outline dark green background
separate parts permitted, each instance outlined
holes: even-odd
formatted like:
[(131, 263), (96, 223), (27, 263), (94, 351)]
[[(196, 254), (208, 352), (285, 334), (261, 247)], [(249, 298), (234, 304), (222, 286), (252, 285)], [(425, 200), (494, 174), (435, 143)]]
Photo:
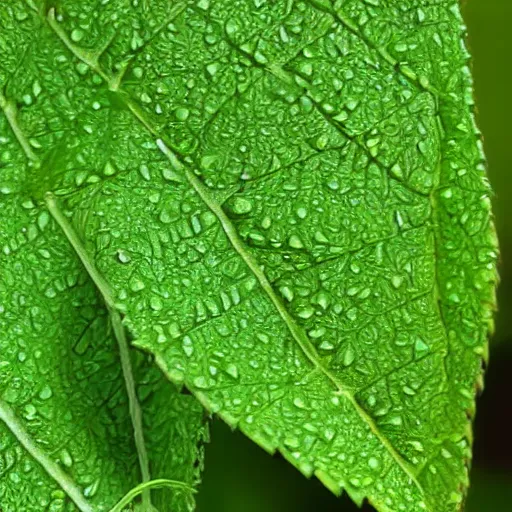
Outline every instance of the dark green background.
[[(469, 47), (472, 54), (478, 112), (478, 124), (484, 135), (489, 168), (489, 176), (496, 193), (494, 208), (500, 240), (502, 257), (500, 272), (502, 282), (499, 292), (500, 311), (497, 318), (495, 337), (492, 341), (491, 360), (486, 382), (486, 390), (480, 399), (475, 430), (475, 455), (471, 490), (466, 512), (504, 512), (512, 510), (512, 378), (512, 321), (506, 316), (512, 305), (512, 231), (506, 229), (508, 222), (512, 217), (512, 29), (512, 0), (465, 0), (464, 12), (469, 31)], [(206, 470), (199, 498), (199, 512), (320, 512), (339, 511), (348, 512), (358, 510), (346, 497), (338, 499), (332, 495), (315, 480), (307, 480), (286, 462), (278, 457), (271, 457), (239, 433), (233, 433), (217, 419), (212, 428), (212, 443), (207, 447)], [(374, 510), (367, 506), (363, 510)]]

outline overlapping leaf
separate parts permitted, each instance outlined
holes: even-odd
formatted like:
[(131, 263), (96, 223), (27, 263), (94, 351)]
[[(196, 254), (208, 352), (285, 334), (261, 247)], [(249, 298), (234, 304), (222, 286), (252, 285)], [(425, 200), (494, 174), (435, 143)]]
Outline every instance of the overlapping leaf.
[(457, 2), (311, 1), (302, 2), (205, 0), (172, 5), (168, 2), (66, 1), (41, 7), (40, 12), (18, 11), (41, 23), (24, 62), (25, 82), (4, 93), (12, 101), (25, 102), (19, 113), (20, 143), (44, 161), (33, 181), (57, 193), (100, 270), (114, 287), (137, 345), (153, 353), (170, 380), (186, 384), (203, 403), (268, 450), (279, 450), (306, 475), (315, 474), (336, 493), (345, 488), (357, 503), (367, 498), (381, 511), (460, 511), (467, 486), (475, 392), (479, 387), (494, 299), (495, 249), (482, 156), (471, 111), (471, 86)]
[[(38, 66), (32, 61), (30, 72), (23, 68), (23, 57), (38, 40), (34, 36), (42, 21), (21, 3), (0, 6), (1, 33), (0, 102), (4, 115), (0, 115), (0, 245), (2, 249), (0, 256), (0, 508), (3, 512), (80, 511), (108, 511), (129, 491), (141, 481), (128, 402), (117, 347), (103, 301), (61, 229), (52, 219), (44, 204), (38, 203), (30, 184), (36, 183), (41, 161), (36, 151), (29, 148), (35, 139), (20, 146), (15, 135), (23, 142), (16, 102), (15, 96), (26, 90), (27, 79), (31, 81), (31, 97), (37, 102), (40, 85), (34, 78)], [(205, 434), (202, 409), (192, 397), (182, 395), (145, 356), (133, 352), (132, 358), (139, 397), (142, 403), (145, 437), (153, 477), (179, 480), (193, 486), (198, 481), (202, 455), (200, 445)], [(190, 492), (155, 491), (152, 500), (158, 510), (184, 511), (194, 509)], [(52, 130), (43, 120), (42, 130)]]

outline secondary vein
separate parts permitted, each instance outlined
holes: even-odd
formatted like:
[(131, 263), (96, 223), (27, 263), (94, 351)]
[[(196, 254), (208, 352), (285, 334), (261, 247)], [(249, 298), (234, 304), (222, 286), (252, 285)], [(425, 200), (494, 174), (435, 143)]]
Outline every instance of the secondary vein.
[(0, 95), (0, 108), (3, 112), (15, 136), (26, 155), (29, 160), (34, 163), (38, 162), (38, 158), (32, 149), (28, 140), (17, 120), (17, 111), (15, 105), (1, 94)]
[(10, 406), (0, 398), (0, 418), (6, 425), (19, 442), (25, 449), (60, 486), (75, 504), (81, 512), (94, 512), (93, 506), (84, 498), (81, 490), (69, 475), (66, 474), (57, 463), (48, 456), (36, 443), (25, 429)]
[[(119, 348), (122, 370), (128, 397), (130, 415), (134, 432), (134, 439), (138, 456), (142, 479), (143, 483), (151, 481), (148, 456), (143, 433), (142, 411), (137, 397), (135, 381), (130, 355), (130, 350), (120, 313), (115, 305), (114, 295), (109, 284), (96, 267), (75, 230), (58, 206), (57, 200), (53, 194), (49, 193), (45, 197), (47, 206), (49, 211), (62, 230), (83, 264), (86, 270), (101, 294), (108, 309), (113, 330)], [(142, 494), (143, 505), (148, 512), (152, 510), (150, 492), (148, 488)]]

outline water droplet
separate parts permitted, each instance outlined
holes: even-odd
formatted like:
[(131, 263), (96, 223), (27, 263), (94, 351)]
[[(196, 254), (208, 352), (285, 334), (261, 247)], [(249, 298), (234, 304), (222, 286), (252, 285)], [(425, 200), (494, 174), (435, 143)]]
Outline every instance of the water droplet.
[(379, 466), (380, 465), (379, 460), (374, 457), (372, 457), (368, 460), (368, 464), (371, 469), (377, 469)]
[(159, 311), (163, 308), (163, 304), (161, 298), (158, 296), (152, 296), (150, 299), (150, 307), (155, 311)]
[(218, 72), (219, 68), (219, 64), (217, 63), (212, 63), (206, 66), (207, 73), (208, 72), (212, 77)]
[(22, 207), (26, 209), (32, 209), (36, 206), (35, 205), (32, 200), (28, 199), (22, 203)]
[(294, 296), (294, 294), (292, 290), (287, 286), (284, 286), (280, 288), (280, 290), (281, 294), (290, 302), (293, 300)]
[(146, 287), (145, 286), (144, 282), (137, 278), (132, 278), (130, 282), (130, 288), (133, 292), (137, 292), (142, 290)]
[(139, 171), (141, 175), (144, 180), (149, 181), (151, 180), (151, 177), (148, 166), (144, 164), (143, 164), (139, 167)]
[(262, 343), (267, 344), (268, 344), (270, 340), (269, 336), (263, 333), (257, 333), (256, 336)]
[(49, 213), (47, 211), (43, 211), (43, 213), (42, 211), (38, 217), (37, 222), (37, 223), (40, 230), (43, 231), (49, 223), (50, 217)]
[(183, 350), (188, 357), (191, 357), (194, 351), (193, 343), (191, 338), (189, 336), (185, 336), (182, 342), (182, 346)]
[(314, 235), (314, 237), (317, 242), (325, 244), (329, 243), (329, 241), (327, 237), (322, 232), (318, 231), (316, 231)]
[(390, 418), (389, 417), (388, 423), (395, 426), (398, 426), (402, 425), (403, 419), (402, 421), (402, 417), (397, 415)]
[(315, 299), (317, 304), (325, 311), (328, 307), (330, 303), (330, 296), (325, 292), (319, 292), (316, 297)]
[(252, 209), (252, 203), (248, 200), (240, 197), (236, 197), (233, 202), (232, 206), (232, 210), (235, 214), (239, 215), (243, 215), (249, 213)]
[(441, 193), (441, 194), (443, 198), (448, 199), (452, 198), (453, 197), (453, 193), (451, 189), (449, 188), (445, 190)]
[(464, 498), (463, 494), (455, 492), (452, 492), (450, 495), (450, 502), (452, 503), (461, 504)]
[(226, 23), (225, 27), (226, 33), (230, 36), (234, 34), (238, 31), (238, 27), (235, 20), (231, 19), (229, 19)]
[(297, 216), (302, 219), (305, 219), (307, 215), (307, 210), (305, 207), (301, 207), (297, 209)]
[(415, 345), (414, 345), (416, 357), (420, 357), (424, 355), (425, 353), (429, 351), (429, 347), (422, 339), (418, 337), (415, 342)]
[(369, 395), (367, 402), (369, 407), (372, 408), (376, 405), (377, 401), (375, 396), (373, 395)]
[(178, 108), (175, 113), (177, 120), (182, 121), (186, 121), (188, 118), (190, 114), (190, 113), (189, 109), (185, 108)]
[(402, 228), (404, 224), (404, 222), (401, 213), (398, 211), (395, 212), (396, 221), (398, 225), (399, 228)]
[(343, 365), (347, 367), (351, 365), (354, 362), (355, 358), (355, 352), (351, 345), (349, 344), (346, 349), (343, 358)]
[(402, 390), (403, 388), (404, 393), (410, 396), (412, 396), (416, 395), (416, 391), (410, 387), (408, 386), (403, 386)]
[(260, 64), (266, 64), (268, 63), (268, 59), (261, 51), (257, 50), (254, 54), (254, 60)]
[(452, 454), (446, 449), (444, 447), (441, 451), (442, 456), (446, 459), (448, 459), (452, 458)]
[(452, 302), (457, 304), (461, 302), (459, 295), (455, 293), (453, 293), (449, 295), (448, 299)]
[(333, 440), (335, 436), (335, 432), (333, 429), (329, 428), (328, 428), (324, 431), (324, 435), (325, 437), (328, 441), (332, 441)]
[(45, 292), (45, 296), (48, 298), (55, 298), (57, 294), (56, 290), (52, 287), (49, 287)]
[(347, 291), (347, 295), (351, 297), (355, 296), (358, 292), (358, 288), (356, 287), (349, 287)]
[(349, 320), (354, 321), (357, 319), (357, 312), (356, 308), (351, 308), (351, 309), (347, 311), (346, 315)]
[(423, 452), (424, 450), (423, 444), (421, 442), (417, 441), (410, 441), (411, 446), (417, 451), (419, 452)]
[(226, 369), (226, 372), (230, 375), (235, 379), (238, 379), (239, 375), (239, 372), (237, 366), (233, 364), (229, 364)]
[(266, 230), (269, 229), (272, 223), (271, 218), (267, 216), (262, 220), (261, 224), (262, 228)]
[(53, 393), (51, 388), (47, 385), (45, 385), (39, 394), (39, 398), (43, 400), (46, 400), (52, 397)]
[(10, 472), (9, 475), (9, 479), (10, 479), (12, 483), (17, 484), (21, 482), (21, 478), (18, 473), (14, 472)]
[(144, 103), (148, 104), (152, 102), (152, 98), (145, 92), (143, 92), (140, 96), (141, 101)]
[[(24, 417), (28, 420), (33, 420), (37, 415), (37, 411), (34, 405), (30, 404), (27, 404), (24, 409)], [(5, 399), (5, 394), (4, 397)]]
[(370, 288), (365, 288), (359, 293), (358, 298), (360, 299), (364, 299), (368, 298), (371, 293), (371, 292)]
[(297, 316), (298, 316), (303, 319), (307, 319), (311, 318), (314, 314), (314, 309), (311, 307), (306, 307), (297, 311)]
[(318, 327), (320, 328), (313, 329), (308, 332), (308, 334), (311, 338), (316, 339), (320, 338), (321, 337), (326, 334), (326, 329), (323, 327)]
[(298, 448), (300, 445), (300, 443), (298, 439), (296, 438), (288, 437), (284, 439), (284, 444), (290, 448)]
[(359, 101), (354, 99), (350, 99), (352, 100), (347, 101), (346, 106), (349, 110), (354, 111), (357, 107), (359, 105)]
[(303, 409), (305, 408), (305, 404), (303, 400), (300, 398), (296, 398), (293, 400), (293, 404), (298, 408)]
[(304, 246), (302, 240), (296, 235), (292, 235), (289, 240), (289, 245), (293, 248), (297, 249), (301, 249), (305, 247)]
[(85, 34), (83, 30), (79, 29), (74, 29), (71, 33), (71, 40), (74, 42), (80, 42), (83, 38)]
[(361, 269), (359, 265), (357, 263), (353, 262), (350, 266), (351, 271), (356, 274), (359, 274)]
[(391, 284), (392, 284), (394, 288), (399, 289), (403, 282), (403, 277), (397, 275), (393, 275), (391, 279)]
[(118, 249), (117, 254), (118, 259), (120, 262), (125, 264), (130, 262), (131, 260), (131, 258), (128, 252), (122, 249)]
[(71, 455), (68, 450), (64, 448), (59, 453), (59, 457), (61, 461), (64, 466), (70, 468), (73, 464), (73, 460)]
[(85, 497), (92, 497), (97, 493), (99, 486), (100, 482), (97, 478), (92, 484), (85, 488), (83, 493)]
[(194, 378), (193, 383), (194, 386), (200, 389), (206, 389), (209, 387), (209, 383), (207, 379), (205, 377), (201, 376)]
[(349, 481), (352, 486), (356, 487), (360, 487), (361, 485), (361, 481), (357, 478), (350, 478)]

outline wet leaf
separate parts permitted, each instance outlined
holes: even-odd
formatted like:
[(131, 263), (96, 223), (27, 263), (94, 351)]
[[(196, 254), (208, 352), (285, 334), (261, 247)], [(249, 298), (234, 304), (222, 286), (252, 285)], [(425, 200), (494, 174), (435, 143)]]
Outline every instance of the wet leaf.
[[(496, 248), (483, 158), (472, 112), (471, 82), (458, 4), (449, 0), (428, 5), (412, 0), (402, 2), (309, 0), (305, 2), (204, 0), (189, 3), (149, 2), (79, 2), (62, 0), (55, 9), (19, 10), (28, 17), (6, 41), (25, 50), (23, 65), (3, 63), (4, 105), (17, 105), (17, 124), (5, 127), (6, 169), (18, 169), (28, 158), (42, 163), (30, 172), (34, 202), (50, 189), (56, 194), (101, 274), (111, 283), (135, 345), (151, 353), (172, 382), (185, 384), (207, 408), (271, 452), (278, 450), (307, 476), (315, 475), (336, 493), (346, 490), (357, 504), (368, 498), (380, 512), (460, 511), (467, 488), (476, 390), (480, 389), (494, 302)], [(4, 180), (7, 188), (27, 190), (14, 171)]]
[[(53, 220), (45, 205), (34, 198), (27, 184), (41, 170), (42, 160), (35, 150), (35, 139), (19, 145), (24, 136), (15, 130), (26, 121), (44, 137), (55, 128), (50, 120), (25, 119), (25, 113), (9, 95), (14, 91), (29, 91), (24, 105), (40, 102), (43, 92), (37, 76), (39, 66), (26, 55), (30, 31), (39, 30), (44, 20), (19, 1), (0, 6), (0, 59), (0, 102), (3, 112), (0, 116), (0, 490), (0, 509), (5, 512), (109, 511), (126, 493), (142, 482), (118, 348), (103, 300), (60, 228)], [(192, 486), (198, 483), (202, 463), (202, 441), (206, 434), (202, 409), (193, 397), (184, 395), (161, 374), (149, 355), (133, 350), (131, 357), (139, 399), (142, 404), (145, 442), (152, 476), (177, 479)], [(169, 510), (186, 512), (195, 508), (191, 492), (180, 490), (168, 490), (151, 491), (153, 505), (161, 512)], [(7, 51), (2, 45), (6, 42), (16, 45)], [(28, 68), (20, 67), (25, 57)], [(27, 86), (26, 78), (33, 81)]]

